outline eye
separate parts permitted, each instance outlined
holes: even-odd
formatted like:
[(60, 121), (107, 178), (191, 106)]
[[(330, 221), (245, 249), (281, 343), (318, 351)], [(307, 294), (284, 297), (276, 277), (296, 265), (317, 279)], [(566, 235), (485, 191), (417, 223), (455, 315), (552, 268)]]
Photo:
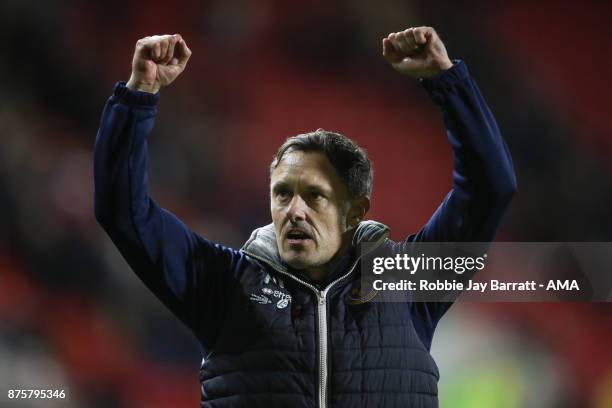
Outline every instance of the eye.
[(290, 199), (291, 195), (291, 193), (288, 189), (284, 188), (280, 188), (275, 191), (275, 195), (278, 200), (282, 202), (287, 200)]
[(310, 193), (310, 198), (315, 201), (318, 201), (324, 199), (325, 197), (322, 193), (315, 191), (314, 191)]

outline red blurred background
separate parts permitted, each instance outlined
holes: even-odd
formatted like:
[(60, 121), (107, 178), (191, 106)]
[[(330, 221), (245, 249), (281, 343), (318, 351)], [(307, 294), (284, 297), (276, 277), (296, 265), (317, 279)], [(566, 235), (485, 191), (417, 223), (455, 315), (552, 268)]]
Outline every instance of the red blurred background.
[[(381, 57), (381, 39), (389, 33), (417, 25), (433, 25), (444, 40), (451, 57), (465, 59), (495, 115), (512, 152), (520, 186), (498, 239), (508, 241), (609, 241), (612, 234), (612, 140), (608, 124), (611, 102), (607, 99), (612, 62), (610, 46), (612, 11), (604, 2), (369, 1), (363, 0), (285, 2), (276, 0), (180, 1), (3, 1), (0, 6), (3, 43), (0, 102), (0, 206), (0, 389), (54, 387), (69, 389), (69, 399), (55, 406), (120, 407), (190, 407), (199, 403), (198, 368), (201, 357), (196, 340), (136, 279), (93, 218), (92, 148), (102, 108), (116, 81), (128, 79), (135, 40), (150, 34), (181, 33), (194, 53), (186, 71), (175, 84), (163, 91), (156, 128), (150, 140), (151, 187), (154, 198), (202, 235), (229, 246), (240, 247), (253, 228), (269, 223), (267, 166), (279, 144), (288, 136), (321, 127), (343, 133), (367, 149), (374, 163), (375, 179), (371, 217), (392, 226), (392, 238), (399, 239), (421, 228), (450, 187), (451, 155), (438, 110), (417, 83), (396, 73)], [(499, 304), (457, 304), (441, 322), (432, 351), (441, 368), (441, 407), (612, 407), (612, 320), (610, 304)]]

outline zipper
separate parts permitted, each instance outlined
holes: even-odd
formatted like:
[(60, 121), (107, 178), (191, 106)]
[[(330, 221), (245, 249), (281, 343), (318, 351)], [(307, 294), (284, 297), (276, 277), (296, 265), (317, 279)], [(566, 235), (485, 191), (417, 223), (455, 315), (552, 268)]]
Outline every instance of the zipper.
[[(326, 296), (330, 289), (337, 283), (349, 276), (353, 271), (364, 254), (360, 254), (346, 273), (329, 284), (322, 290), (317, 289), (315, 286), (277, 267), (263, 258), (246, 251), (246, 254), (256, 259), (265, 263), (278, 272), (300, 283), (313, 291), (317, 299), (317, 321), (319, 332), (319, 390), (318, 394), (319, 408), (327, 408), (327, 386), (328, 380), (327, 376), (328, 372), (327, 364), (328, 348), (328, 339), (327, 308)], [(384, 233), (375, 243), (375, 245), (368, 250), (366, 254), (374, 250), (387, 238), (388, 234)]]
[(317, 315), (319, 334), (319, 408), (326, 408), (327, 394), (327, 315), (326, 292), (317, 293), (318, 301), (318, 313)]
[(315, 288), (318, 299), (318, 317), (319, 339), (319, 366), (320, 370), (319, 393), (319, 408), (327, 408), (327, 386), (328, 380), (327, 376), (328, 372), (327, 364), (328, 358), (328, 335), (327, 312), (327, 307), (326, 296), (329, 290), (338, 282), (349, 276), (355, 268), (361, 257), (360, 255), (351, 267), (347, 273), (333, 281), (322, 291), (319, 291)]

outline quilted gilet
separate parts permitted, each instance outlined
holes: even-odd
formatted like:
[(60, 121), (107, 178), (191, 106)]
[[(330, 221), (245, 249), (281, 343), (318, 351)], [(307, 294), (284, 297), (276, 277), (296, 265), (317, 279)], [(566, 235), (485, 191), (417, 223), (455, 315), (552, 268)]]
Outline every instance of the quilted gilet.
[[(225, 324), (211, 353), (203, 360), (200, 374), (202, 407), (335, 407), (378, 407), (429, 408), (438, 406), (437, 395), (438, 369), (414, 326), (409, 303), (358, 301), (352, 295), (359, 285), (358, 258), (338, 278), (321, 289), (291, 273), (279, 259), (271, 225), (255, 231), (242, 250), (251, 261), (250, 267), (241, 276), (233, 294)], [(396, 244), (387, 238), (388, 228), (370, 220), (361, 224), (355, 235), (355, 245), (361, 241), (378, 242), (378, 250), (392, 250)]]

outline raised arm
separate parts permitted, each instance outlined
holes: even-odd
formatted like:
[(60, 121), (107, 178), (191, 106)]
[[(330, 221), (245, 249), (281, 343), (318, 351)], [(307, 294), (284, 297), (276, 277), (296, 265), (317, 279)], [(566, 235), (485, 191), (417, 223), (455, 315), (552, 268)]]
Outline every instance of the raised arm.
[(419, 78), (433, 101), (441, 107), (449, 141), (454, 153), (453, 187), (430, 219), (418, 233), (410, 236), (407, 241), (455, 241), (488, 242), (493, 240), (504, 213), (516, 189), (516, 179), (510, 154), (492, 114), (463, 61), (450, 62), (443, 43), (431, 27), (419, 27), (391, 34), (383, 40), (383, 54), (395, 69), (414, 78)]
[(148, 37), (138, 41), (134, 55), (132, 75), (128, 84), (118, 83), (113, 94), (105, 106), (96, 140), (94, 157), (95, 213), (97, 219), (135, 272), (157, 297), (196, 332), (204, 325), (212, 332), (222, 317), (220, 311), (204, 307), (203, 299), (213, 305), (217, 296), (222, 296), (226, 272), (234, 270), (239, 257), (237, 252), (212, 243), (189, 230), (176, 216), (158, 206), (148, 193), (147, 158), (147, 138), (153, 128), (160, 88), (172, 82), (184, 69), (191, 52), (179, 35)]
[[(410, 235), (399, 247), (404, 247), (415, 241), (476, 242), (488, 242), (492, 241), (516, 189), (517, 184), (511, 157), (494, 118), (464, 62), (457, 60), (452, 63), (440, 38), (432, 27), (419, 27), (391, 34), (383, 40), (383, 54), (395, 69), (402, 73), (421, 80), (424, 87), (434, 102), (441, 107), (449, 142), (453, 150), (454, 160), (451, 190), (431, 217), (418, 233)], [(412, 320), (424, 344), (429, 348), (435, 328), (439, 320), (452, 304), (448, 302), (416, 302), (411, 307)]]

